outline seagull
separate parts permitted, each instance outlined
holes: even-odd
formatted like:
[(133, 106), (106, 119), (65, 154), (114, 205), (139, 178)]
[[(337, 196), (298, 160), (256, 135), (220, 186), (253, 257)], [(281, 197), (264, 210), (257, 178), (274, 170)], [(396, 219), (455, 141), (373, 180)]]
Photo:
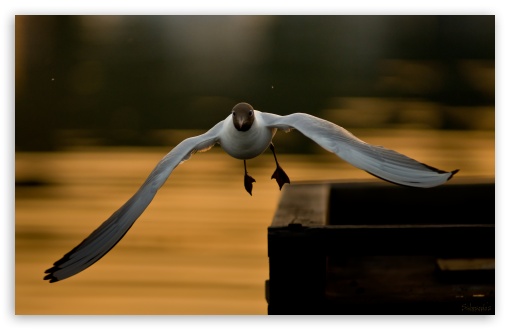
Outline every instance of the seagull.
[(78, 245), (53, 264), (52, 268), (46, 269), (44, 279), (52, 283), (68, 278), (84, 270), (99, 260), (119, 242), (152, 201), (159, 188), (164, 184), (172, 172), (177, 166), (190, 158), (194, 153), (206, 151), (218, 143), (228, 155), (244, 161), (244, 187), (251, 196), (254, 180), (248, 173), (246, 161), (260, 155), (269, 147), (274, 157), (276, 168), (271, 178), (276, 180), (280, 190), (285, 183), (290, 184), (290, 179), (278, 162), (272, 139), (278, 130), (289, 131), (295, 129), (329, 151), (353, 165), (379, 178), (399, 185), (426, 188), (440, 185), (451, 179), (458, 170), (447, 172), (419, 162), (395, 151), (364, 142), (345, 129), (333, 123), (305, 113), (295, 113), (284, 116), (257, 111), (250, 104), (242, 102), (234, 106), (229, 116), (218, 123), (206, 133), (185, 139), (171, 150), (156, 166), (146, 180), (132, 197)]

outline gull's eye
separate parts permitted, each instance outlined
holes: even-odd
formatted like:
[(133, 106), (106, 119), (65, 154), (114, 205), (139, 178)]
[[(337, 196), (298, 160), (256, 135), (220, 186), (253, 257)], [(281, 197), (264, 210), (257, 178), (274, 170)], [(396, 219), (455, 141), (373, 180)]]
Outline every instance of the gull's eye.
[(253, 110), (249, 110), (249, 116), (252, 116), (253, 114)]
[(236, 114), (233, 110), (232, 115), (234, 118), (236, 115)]

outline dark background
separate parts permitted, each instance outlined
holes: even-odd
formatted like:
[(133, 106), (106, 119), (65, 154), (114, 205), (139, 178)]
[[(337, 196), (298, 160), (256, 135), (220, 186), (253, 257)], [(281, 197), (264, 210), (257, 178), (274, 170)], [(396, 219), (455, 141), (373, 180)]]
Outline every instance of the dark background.
[[(357, 127), (395, 128), (406, 127), (458, 130), (494, 130), (495, 16), (16, 16), (15, 151), (35, 151), (58, 150), (81, 145), (166, 145), (165, 129), (207, 129), (227, 116), (236, 102), (247, 101), (259, 110), (281, 114), (306, 112), (332, 120), (346, 128)], [(303, 149), (287, 149), (283, 151), (308, 151), (305, 144)]]

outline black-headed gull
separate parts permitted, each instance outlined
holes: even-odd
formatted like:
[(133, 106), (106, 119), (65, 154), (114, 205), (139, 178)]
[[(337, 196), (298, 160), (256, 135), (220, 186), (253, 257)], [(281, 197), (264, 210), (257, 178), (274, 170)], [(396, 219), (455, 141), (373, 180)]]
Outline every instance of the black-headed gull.
[(247, 173), (246, 160), (261, 155), (269, 146), (273, 153), (277, 167), (272, 177), (275, 178), (280, 188), (291, 181), (278, 163), (272, 139), (278, 129), (288, 132), (292, 129), (296, 129), (319, 145), (355, 166), (379, 178), (399, 185), (428, 188), (442, 184), (449, 180), (458, 170), (448, 172), (437, 169), (419, 162), (399, 153), (380, 146), (371, 145), (362, 141), (340, 126), (305, 113), (296, 113), (284, 116), (254, 110), (252, 106), (246, 103), (239, 103), (233, 109), (230, 115), (204, 134), (186, 139), (175, 147), (159, 162), (139, 189), (131, 198), (77, 246), (65, 255), (46, 271), (45, 281), (55, 282), (70, 277), (82, 271), (96, 262), (118, 243), (151, 202), (159, 188), (163, 185), (174, 169), (197, 151), (206, 151), (218, 143), (231, 156), (244, 161), (245, 176), (244, 180), (245, 188), (251, 195), (254, 179)]

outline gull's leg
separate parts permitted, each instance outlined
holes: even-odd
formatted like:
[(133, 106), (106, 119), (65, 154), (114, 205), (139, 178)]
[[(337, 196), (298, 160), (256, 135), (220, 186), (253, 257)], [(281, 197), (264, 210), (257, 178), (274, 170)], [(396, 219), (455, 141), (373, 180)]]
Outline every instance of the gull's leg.
[(244, 181), (244, 185), (247, 192), (251, 195), (252, 195), (252, 189), (253, 187), (252, 183), (255, 182), (256, 182), (254, 178), (248, 175), (246, 164), (246, 160), (244, 160), (244, 166), (245, 172)]
[(276, 179), (277, 182), (281, 191), (282, 186), (286, 183), (290, 184), (290, 180), (286, 173), (284, 171), (279, 165), (276, 155), (274, 146), (272, 142), (271, 141), (270, 148), (271, 150), (274, 156), (274, 157), (276, 164), (276, 169), (271, 178), (272, 179)]

